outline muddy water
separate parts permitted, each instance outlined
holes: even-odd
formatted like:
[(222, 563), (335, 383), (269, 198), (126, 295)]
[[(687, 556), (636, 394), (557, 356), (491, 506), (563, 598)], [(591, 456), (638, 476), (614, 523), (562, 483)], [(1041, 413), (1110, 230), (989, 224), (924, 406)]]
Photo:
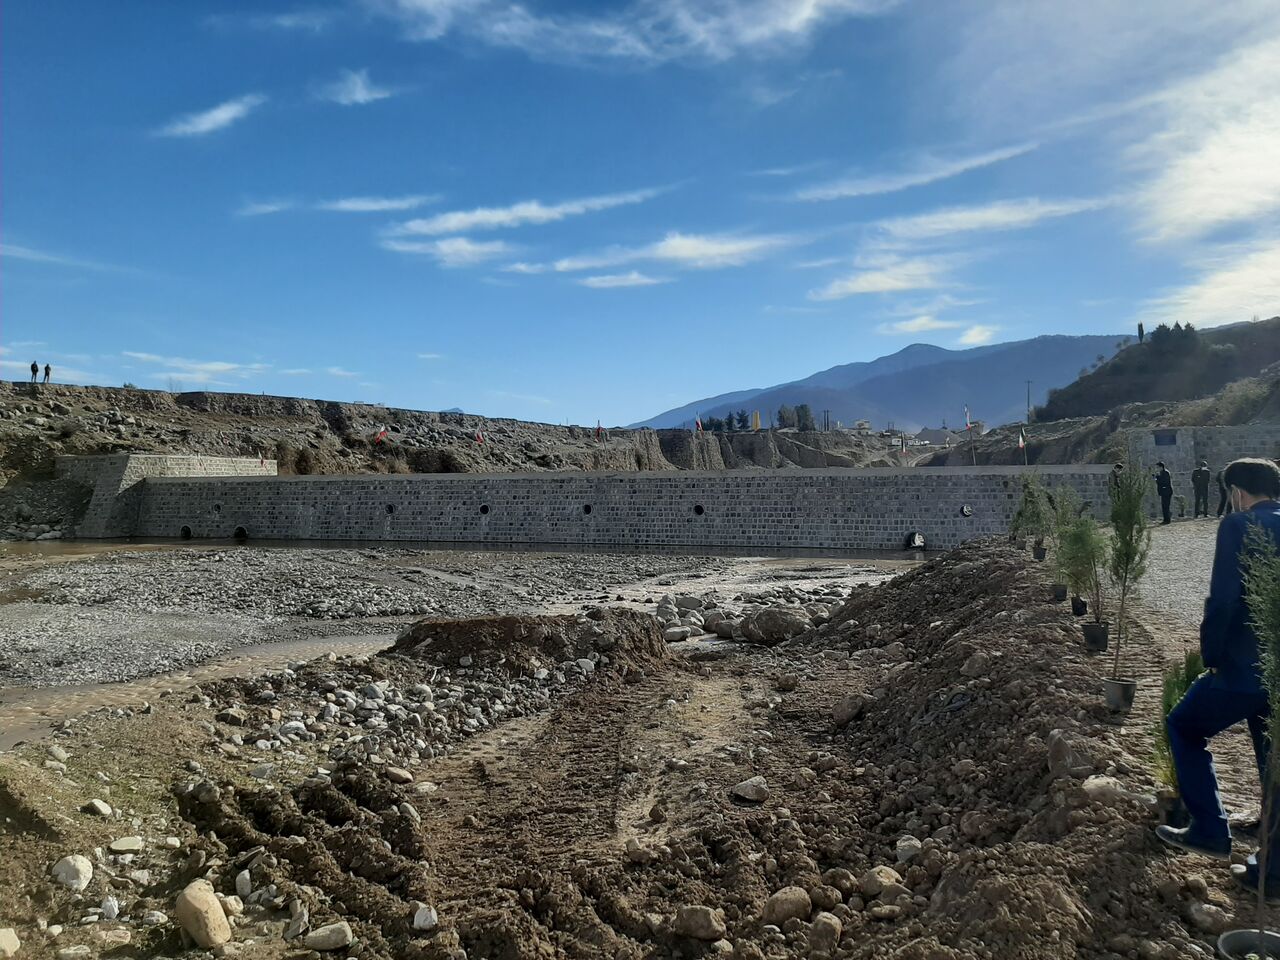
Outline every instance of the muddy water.
[(207, 681), (234, 676), (248, 676), (282, 668), (293, 662), (315, 658), (332, 652), (340, 656), (370, 654), (388, 646), (394, 641), (394, 633), (346, 637), (285, 641), (241, 647), (231, 653), (186, 670), (142, 678), (126, 682), (35, 688), (12, 687), (0, 689), (0, 751), (11, 749), (16, 743), (41, 738), (62, 721), (100, 707), (135, 707), (156, 699), (165, 691), (185, 689)]

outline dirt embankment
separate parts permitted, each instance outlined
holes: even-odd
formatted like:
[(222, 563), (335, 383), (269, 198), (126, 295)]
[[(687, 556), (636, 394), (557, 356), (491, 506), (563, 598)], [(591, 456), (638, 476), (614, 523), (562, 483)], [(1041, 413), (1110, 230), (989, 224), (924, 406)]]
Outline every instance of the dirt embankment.
[[(37, 920), (64, 923), (63, 944), (123, 929), (135, 938), (117, 957), (179, 952), (171, 899), (189, 881), (207, 877), (235, 921), (228, 931), (242, 957), (280, 957), (331, 937), (349, 957), (538, 960), (609, 957), (857, 958), (861, 960), (1096, 960), (1209, 957), (1215, 931), (1253, 916), (1249, 899), (1234, 894), (1221, 867), (1163, 850), (1153, 838), (1144, 744), (1102, 706), (1098, 664), (1083, 653), (1076, 620), (1047, 598), (1044, 571), (1004, 544), (955, 551), (879, 587), (856, 589), (821, 625), (770, 649), (709, 641), (663, 647), (655, 620), (596, 608), (581, 616), (419, 624), (392, 650), (365, 661), (316, 662), (266, 680), (209, 686), (196, 702), (159, 704), (153, 714), (115, 722), (112, 750), (89, 753), (101, 726), (62, 739), (75, 775), (115, 756), (126, 733), (163, 720), (175, 731), (193, 731), (163, 771), (146, 754), (111, 768), (126, 809), (120, 820), (96, 821), (74, 811), (98, 786), (71, 787), (37, 762), (5, 769), (15, 812), (0, 843), (11, 921), (41, 949)], [(130, 766), (174, 786), (179, 819), (140, 810), (143, 834), (174, 830), (184, 849), (119, 864), (107, 848), (98, 865), (102, 874), (147, 869), (148, 885), (115, 887), (129, 920), (77, 925), (114, 882), (98, 873), (80, 902), (53, 884), (45, 872), (55, 859), (129, 829)], [(168, 919), (141, 930), (133, 918), (153, 910)]]

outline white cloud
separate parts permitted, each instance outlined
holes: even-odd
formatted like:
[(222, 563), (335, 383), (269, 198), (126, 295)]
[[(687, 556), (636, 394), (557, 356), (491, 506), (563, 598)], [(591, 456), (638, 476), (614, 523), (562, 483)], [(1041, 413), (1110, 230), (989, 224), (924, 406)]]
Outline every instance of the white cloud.
[(443, 359), (444, 354), (434, 353), (417, 353), (417, 358), (424, 360), (436, 360)]
[(368, 69), (352, 70), (346, 69), (341, 71), (339, 79), (320, 88), (316, 94), (321, 98), (344, 106), (364, 105), (388, 98), (397, 92), (389, 88), (380, 87), (370, 81)]
[(910, 216), (882, 220), (876, 225), (894, 239), (910, 241), (928, 240), (963, 232), (1022, 229), (1032, 226), (1042, 220), (1070, 215), (1103, 207), (1107, 201), (1090, 200), (1043, 201), (1037, 198), (998, 201), (982, 205), (947, 208)]
[(438, 195), (419, 194), (394, 197), (383, 197), (371, 196), (343, 198), (316, 203), (316, 209), (334, 212), (385, 212), (406, 211), (439, 200)]
[(607, 289), (655, 285), (670, 282), (663, 278), (650, 277), (637, 271), (633, 270), (624, 274), (597, 275), (581, 278), (577, 282), (584, 286), (597, 289)]
[(394, 252), (431, 256), (442, 266), (448, 268), (474, 266), (512, 253), (513, 248), (503, 241), (476, 242), (464, 237), (452, 237), (433, 241), (406, 241), (387, 238), (380, 243), (383, 248)]
[(169, 378), (178, 378), (195, 383), (212, 384), (227, 384), (226, 380), (219, 378), (232, 377), (242, 380), (267, 372), (272, 365), (263, 363), (244, 363), (224, 361), (206, 361), (134, 351), (122, 351), (122, 355), (133, 360), (166, 368), (150, 375), (153, 380), (165, 380)]
[(794, 194), (795, 200), (820, 201), (891, 193), (948, 179), (970, 171), (1025, 155), (1038, 147), (1037, 143), (1025, 143), (972, 156), (949, 159), (926, 158), (916, 162), (914, 170), (848, 178), (799, 190)]
[(59, 254), (14, 244), (0, 243), (0, 258), (18, 259), (36, 263), (79, 268), (100, 271), (122, 271), (131, 272), (129, 268), (71, 257)]
[(277, 371), (279, 374), (287, 376), (294, 376), (309, 375), (313, 372), (307, 368), (289, 368)]
[(1144, 233), (1151, 239), (1162, 241), (1202, 236), (1227, 225), (1260, 221), (1280, 212), (1280, 66), (1280, 36), (1232, 51), (1213, 69), (1170, 87), (1158, 99), (1159, 127), (1128, 152), (1129, 161), (1150, 177), (1137, 198)]
[(746, 175), (764, 177), (788, 177), (814, 169), (822, 165), (825, 161), (815, 161), (806, 163), (787, 166), (772, 167), (748, 171)]
[(335, 18), (334, 12), (323, 10), (301, 10), (288, 13), (257, 17), (255, 18), (255, 25), (273, 27), (278, 29), (294, 31), (306, 31), (318, 33), (327, 28)]
[(809, 292), (808, 299), (821, 301), (840, 299), (858, 294), (889, 293), (936, 288), (945, 285), (948, 273), (961, 263), (961, 258), (954, 256), (904, 257), (886, 255), (863, 259), (860, 264), (863, 268), (848, 276), (834, 281), (823, 288)]
[(535, 275), (543, 273), (550, 269), (547, 264), (542, 264), (522, 262), (515, 262), (500, 268), (505, 272), (515, 273), (529, 275)]
[(330, 366), (325, 368), (324, 372), (334, 377), (347, 378), (351, 378), (360, 377), (360, 373), (347, 370), (339, 366)]
[(888, 335), (909, 334), (957, 328), (964, 325), (958, 321), (943, 321), (927, 314), (907, 320), (882, 324), (876, 329), (879, 333)]
[(246, 202), (236, 211), (236, 215), (242, 217), (252, 217), (268, 215), (292, 209), (294, 205), (291, 201), (267, 201), (263, 202)]
[(267, 101), (267, 96), (254, 93), (222, 103), (208, 110), (190, 114), (177, 118), (157, 131), (157, 135), (171, 137), (188, 137), (205, 135), (227, 127), (244, 118)]
[(975, 324), (966, 329), (957, 342), (967, 346), (976, 346), (989, 343), (999, 331), (999, 327), (992, 325)]
[(744, 265), (761, 259), (775, 251), (796, 242), (794, 238), (778, 235), (706, 234), (685, 234), (673, 231), (657, 242), (638, 248), (611, 248), (599, 253), (559, 259), (554, 265), (555, 271), (566, 272), (613, 267), (640, 261), (657, 261), (693, 269), (709, 269)]
[(643, 202), (661, 193), (661, 189), (646, 189), (584, 198), (548, 205), (536, 200), (525, 201), (505, 207), (478, 208), (467, 211), (451, 211), (428, 218), (406, 221), (392, 232), (397, 235), (437, 235), (472, 230), (511, 228), (529, 224), (543, 224), (585, 214)]
[(1201, 328), (1248, 320), (1255, 315), (1269, 317), (1280, 313), (1280, 238), (1271, 238), (1243, 248), (1229, 248), (1204, 259), (1201, 278), (1150, 302), (1142, 314), (1148, 322), (1190, 322)]
[(519, 49), (534, 57), (558, 59), (617, 58), (651, 62), (690, 57), (722, 61), (743, 52), (765, 53), (805, 43), (820, 27), (835, 20), (878, 15), (898, 6), (899, 0), (638, 0), (603, 15), (540, 15), (511, 0), (373, 0), (376, 9), (400, 20), (411, 40), (438, 40), (453, 32), (467, 35), (492, 46)]

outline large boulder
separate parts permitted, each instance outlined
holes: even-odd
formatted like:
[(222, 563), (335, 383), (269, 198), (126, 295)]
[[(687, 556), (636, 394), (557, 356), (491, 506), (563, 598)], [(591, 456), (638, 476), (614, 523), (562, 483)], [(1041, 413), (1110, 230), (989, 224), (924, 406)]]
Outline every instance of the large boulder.
[(226, 943), (231, 940), (231, 929), (222, 905), (209, 882), (201, 879), (191, 882), (179, 895), (175, 904), (175, 914), (182, 927), (198, 946), (207, 949)]
[(768, 898), (762, 912), (762, 922), (780, 927), (789, 919), (807, 920), (812, 909), (812, 904), (808, 892), (799, 886), (788, 886), (777, 891)]
[(811, 628), (811, 620), (803, 610), (797, 607), (766, 607), (743, 620), (740, 625), (742, 636), (750, 642), (766, 645), (773, 645), (792, 638)]

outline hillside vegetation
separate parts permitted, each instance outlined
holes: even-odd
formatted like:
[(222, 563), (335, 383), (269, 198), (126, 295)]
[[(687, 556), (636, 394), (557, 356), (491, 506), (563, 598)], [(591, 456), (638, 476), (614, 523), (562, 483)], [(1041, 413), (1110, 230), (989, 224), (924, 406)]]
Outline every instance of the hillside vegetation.
[(1189, 325), (1158, 326), (1139, 343), (1131, 343), (1106, 362), (1061, 389), (1051, 390), (1045, 404), (1035, 410), (1034, 419), (1039, 422), (1103, 415), (1124, 404), (1164, 401), (1177, 402), (1207, 397), (1242, 378), (1254, 377), (1280, 359), (1280, 315), (1264, 321), (1237, 324), (1202, 332)]

